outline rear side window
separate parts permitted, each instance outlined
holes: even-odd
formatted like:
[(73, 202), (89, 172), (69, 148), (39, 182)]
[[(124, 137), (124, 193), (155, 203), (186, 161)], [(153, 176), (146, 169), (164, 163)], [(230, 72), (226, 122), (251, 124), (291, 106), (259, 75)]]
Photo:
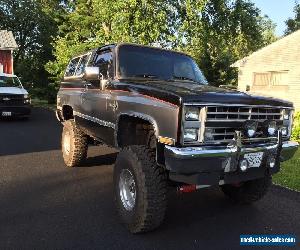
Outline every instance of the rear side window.
[(69, 64), (66, 70), (65, 75), (66, 76), (73, 76), (75, 74), (79, 60), (80, 60), (80, 57), (78, 57), (73, 59), (72, 59)]

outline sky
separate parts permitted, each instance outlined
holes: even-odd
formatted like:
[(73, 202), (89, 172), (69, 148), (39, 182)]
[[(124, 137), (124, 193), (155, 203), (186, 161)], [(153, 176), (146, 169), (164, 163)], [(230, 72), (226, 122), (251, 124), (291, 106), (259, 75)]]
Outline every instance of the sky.
[(263, 16), (264, 14), (268, 15), (271, 20), (277, 25), (276, 30), (276, 35), (281, 36), (283, 35), (286, 28), (285, 22), (288, 18), (293, 17), (294, 17), (293, 9), (295, 5), (295, 0), (252, 0), (256, 5), (262, 12)]

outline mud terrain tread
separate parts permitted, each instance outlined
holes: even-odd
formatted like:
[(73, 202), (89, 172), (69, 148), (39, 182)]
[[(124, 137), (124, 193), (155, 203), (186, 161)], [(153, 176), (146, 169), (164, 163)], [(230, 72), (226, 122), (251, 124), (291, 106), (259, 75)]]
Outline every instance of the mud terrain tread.
[[(86, 135), (78, 128), (74, 120), (68, 120), (64, 122), (63, 134), (68, 130), (70, 131), (71, 139), (72, 143), (71, 148), (69, 155), (66, 155), (63, 151), (63, 155), (65, 163), (68, 167), (75, 167), (80, 165), (85, 160), (87, 156), (88, 144), (88, 139)], [(62, 146), (63, 144), (63, 136), (62, 138)]]
[(163, 221), (167, 205), (167, 193), (166, 174), (165, 170), (156, 164), (155, 155), (155, 151), (145, 146), (134, 145), (124, 148), (120, 153), (120, 158), (118, 157), (116, 164), (117, 169), (120, 164), (123, 163), (119, 161), (124, 157), (131, 157), (134, 163), (133, 166), (138, 185), (139, 190), (138, 190), (140, 199), (137, 205), (136, 214), (132, 222), (127, 225), (129, 229), (132, 233), (140, 233), (150, 231), (158, 227)]

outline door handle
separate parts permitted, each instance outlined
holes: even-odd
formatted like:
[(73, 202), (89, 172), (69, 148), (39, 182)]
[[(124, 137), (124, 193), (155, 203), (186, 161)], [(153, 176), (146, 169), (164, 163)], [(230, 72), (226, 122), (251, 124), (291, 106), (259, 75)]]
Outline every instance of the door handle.
[(93, 85), (90, 83), (85, 83), (84, 86), (87, 87), (91, 87)]
[(85, 90), (86, 92), (90, 86), (91, 88), (92, 84), (90, 83), (86, 83), (84, 84)]

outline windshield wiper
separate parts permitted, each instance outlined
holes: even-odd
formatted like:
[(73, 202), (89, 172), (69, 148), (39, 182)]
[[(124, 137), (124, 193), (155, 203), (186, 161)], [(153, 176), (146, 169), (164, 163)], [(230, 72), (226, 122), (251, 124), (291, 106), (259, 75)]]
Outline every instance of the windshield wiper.
[(173, 79), (174, 81), (174, 79), (185, 80), (190, 81), (201, 84), (199, 82), (191, 78), (183, 76), (175, 76), (174, 74)]
[(149, 78), (155, 79), (156, 78), (160, 78), (156, 75), (146, 74), (139, 74), (135, 75), (132, 75), (132, 77), (136, 77)]

